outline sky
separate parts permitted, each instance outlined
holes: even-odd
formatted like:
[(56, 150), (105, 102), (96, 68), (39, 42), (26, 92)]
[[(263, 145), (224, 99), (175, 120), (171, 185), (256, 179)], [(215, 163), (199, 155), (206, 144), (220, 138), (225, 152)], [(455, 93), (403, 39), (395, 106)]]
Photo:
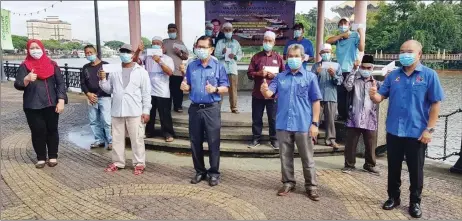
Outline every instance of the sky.
[[(27, 36), (26, 20), (33, 19), (43, 19), (47, 16), (59, 16), (60, 20), (68, 22), (72, 24), (72, 38), (95, 43), (95, 38), (94, 1), (88, 1), (6, 1), (2, 0), (1, 8), (9, 10), (12, 12), (27, 14), (27, 16), (20, 16), (11, 14), (11, 26), (12, 34)], [(98, 1), (101, 41), (118, 40), (129, 43), (130, 39), (128, 12), (128, 2), (126, 1)], [(150, 39), (155, 36), (160, 36), (167, 39), (167, 25), (174, 22), (174, 2), (173, 1), (141, 1), (140, 6), (142, 36), (146, 37)], [(205, 18), (203, 1), (182, 1), (183, 19), (183, 40), (188, 48), (192, 47), (193, 42), (196, 37), (203, 35)], [(296, 12), (307, 12), (312, 8), (317, 7), (317, 1), (297, 1), (296, 6)], [(338, 15), (330, 10), (331, 8), (344, 2), (345, 1), (325, 1), (325, 17), (332, 18)], [(54, 7), (36, 14), (37, 11), (49, 7), (55, 3)], [(31, 17), (30, 12), (34, 12)]]

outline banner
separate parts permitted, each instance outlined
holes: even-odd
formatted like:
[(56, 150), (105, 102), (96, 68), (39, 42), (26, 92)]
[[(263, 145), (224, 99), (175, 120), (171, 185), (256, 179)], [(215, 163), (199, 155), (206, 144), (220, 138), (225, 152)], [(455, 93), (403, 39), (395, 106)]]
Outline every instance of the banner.
[(10, 15), (10, 11), (2, 9), (1, 10), (1, 48), (4, 50), (14, 50), (13, 44), (12, 43), (11, 32)]
[(233, 24), (233, 36), (241, 45), (248, 46), (262, 46), (263, 36), (266, 31), (272, 31), (276, 33), (276, 45), (285, 45), (286, 41), (293, 38), (293, 33), (292, 28), (294, 24), (295, 16), (295, 1), (290, 0), (282, 1), (224, 1), (213, 0), (205, 2), (205, 20), (210, 21), (214, 19), (220, 20), (221, 24), (229, 22)]

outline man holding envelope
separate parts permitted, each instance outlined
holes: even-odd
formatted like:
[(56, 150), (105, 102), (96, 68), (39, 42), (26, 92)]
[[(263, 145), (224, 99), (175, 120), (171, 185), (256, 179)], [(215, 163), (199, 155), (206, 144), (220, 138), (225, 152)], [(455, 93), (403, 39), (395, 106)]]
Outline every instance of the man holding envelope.
[(270, 84), (272, 79), (279, 73), (283, 72), (285, 70), (282, 56), (272, 50), (275, 44), (275, 33), (271, 31), (267, 31), (264, 35), (263, 46), (263, 50), (252, 57), (247, 73), (249, 78), (254, 80), (254, 86), (252, 94), (252, 130), (253, 138), (251, 142), (248, 146), (250, 148), (254, 148), (260, 145), (263, 123), (262, 119), (265, 108), (267, 113), (269, 127), (270, 143), (274, 149), (279, 149), (276, 137), (275, 120), (276, 122), (276, 102), (273, 97), (265, 99), (260, 90), (261, 85), (266, 78), (268, 84)]

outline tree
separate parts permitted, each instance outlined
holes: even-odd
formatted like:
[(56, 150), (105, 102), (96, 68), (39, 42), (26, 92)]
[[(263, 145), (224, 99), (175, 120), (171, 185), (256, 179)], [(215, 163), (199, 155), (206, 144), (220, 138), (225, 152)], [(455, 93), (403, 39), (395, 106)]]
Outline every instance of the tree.
[(28, 37), (24, 36), (12, 35), (12, 40), (13, 46), (15, 49), (22, 50), (26, 49), (27, 41), (28, 41)]
[(125, 44), (125, 43), (120, 41), (114, 40), (110, 41), (104, 42), (104, 46), (106, 46), (114, 50), (117, 50)]
[(46, 50), (47, 49), (51, 51), (62, 49), (61, 44), (59, 41), (55, 40), (51, 40), (53, 39), (49, 40), (43, 40), (42, 42)]
[(64, 44), (63, 43), (63, 48), (66, 50), (71, 50), (69, 51), (76, 50), (83, 50), (83, 46), (80, 43), (76, 42), (68, 42)]
[(152, 41), (151, 41), (147, 38), (146, 37), (142, 37), (143, 44), (145, 48), (147, 48), (151, 47)]

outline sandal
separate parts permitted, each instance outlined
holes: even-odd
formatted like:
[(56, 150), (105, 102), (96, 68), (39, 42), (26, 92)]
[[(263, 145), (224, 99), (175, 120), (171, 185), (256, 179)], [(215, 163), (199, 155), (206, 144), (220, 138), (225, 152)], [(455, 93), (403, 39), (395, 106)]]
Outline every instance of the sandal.
[(135, 175), (139, 175), (143, 173), (145, 169), (145, 166), (140, 164), (136, 166), (135, 165), (134, 174)]
[(54, 167), (58, 164), (57, 159), (49, 159), (49, 161), (47, 163), (49, 167)]
[(122, 168), (120, 168), (115, 165), (115, 163), (111, 163), (113, 164), (109, 164), (108, 167), (103, 171), (108, 172), (114, 172), (120, 169), (124, 169)]
[(46, 161), (38, 161), (35, 165), (36, 168), (39, 169), (44, 168), (46, 164)]
[(174, 138), (172, 137), (167, 137), (165, 140), (165, 142), (173, 142), (174, 140)]

